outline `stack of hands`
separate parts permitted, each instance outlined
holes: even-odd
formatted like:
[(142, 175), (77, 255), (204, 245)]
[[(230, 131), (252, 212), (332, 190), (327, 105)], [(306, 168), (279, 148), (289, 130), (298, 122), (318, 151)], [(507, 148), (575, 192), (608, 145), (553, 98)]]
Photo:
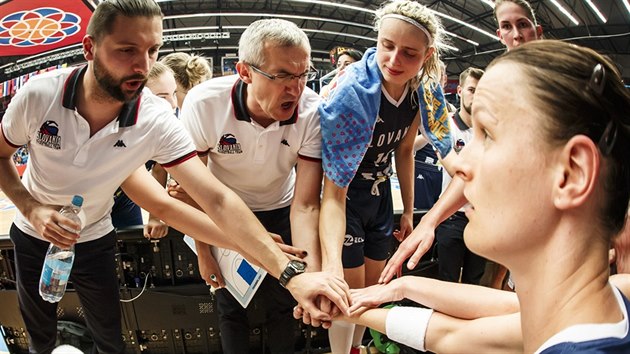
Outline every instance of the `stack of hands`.
[(379, 284), (360, 289), (350, 289), (343, 279), (329, 272), (329, 276), (336, 282), (337, 287), (331, 287), (332, 292), (322, 292), (316, 296), (313, 302), (303, 302), (292, 292), (299, 304), (294, 307), (293, 316), (297, 319), (301, 319), (304, 323), (317, 327), (330, 328), (333, 320), (347, 320), (351, 317), (359, 316), (368, 309), (377, 307), (385, 303), (403, 300), (395, 280), (391, 281), (395, 276), (401, 277), (402, 271), (402, 266), (405, 260), (409, 259), (406, 264), (408, 269), (414, 269), (433, 242), (434, 234), (432, 228), (424, 227), (417, 227), (409, 236), (404, 239), (395, 253), (388, 262), (379, 279)]

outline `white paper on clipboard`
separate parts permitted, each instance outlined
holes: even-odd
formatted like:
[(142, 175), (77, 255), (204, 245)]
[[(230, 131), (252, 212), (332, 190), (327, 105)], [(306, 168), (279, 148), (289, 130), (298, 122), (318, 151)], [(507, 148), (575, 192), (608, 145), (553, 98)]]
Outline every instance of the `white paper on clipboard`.
[[(241, 305), (246, 308), (261, 284), (263, 279), (267, 272), (261, 268), (250, 263), (241, 255), (237, 252), (232, 250), (211, 246), (212, 253), (218, 264), (228, 290)], [(184, 240), (189, 247), (197, 254), (194, 239), (187, 235), (184, 235)]]

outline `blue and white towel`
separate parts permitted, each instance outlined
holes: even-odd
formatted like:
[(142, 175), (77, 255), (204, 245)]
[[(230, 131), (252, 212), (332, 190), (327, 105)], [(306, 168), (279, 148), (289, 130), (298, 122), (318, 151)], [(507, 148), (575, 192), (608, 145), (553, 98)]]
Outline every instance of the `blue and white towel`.
[[(378, 115), (380, 106), (382, 76), (376, 60), (376, 48), (371, 48), (366, 51), (362, 60), (351, 65), (338, 75), (336, 82), (332, 85), (329, 96), (319, 107), (321, 122), (323, 166), (326, 177), (342, 188), (350, 184), (371, 141), (375, 122)], [(444, 93), (439, 85), (425, 79), (418, 89), (418, 93), (422, 123), (420, 127), (422, 133), (442, 156), (447, 156), (452, 146)]]

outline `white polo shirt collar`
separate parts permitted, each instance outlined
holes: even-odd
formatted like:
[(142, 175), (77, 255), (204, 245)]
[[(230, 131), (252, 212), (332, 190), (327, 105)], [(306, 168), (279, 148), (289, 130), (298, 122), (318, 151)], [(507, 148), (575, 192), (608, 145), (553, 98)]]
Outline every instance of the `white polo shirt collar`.
[[(252, 120), (250, 115), (247, 109), (246, 103), (247, 91), (247, 84), (240, 79), (238, 79), (234, 85), (232, 89), (232, 102), (234, 110), (235, 118), (241, 121), (251, 122)], [(290, 119), (284, 121), (280, 121), (279, 124), (281, 126), (293, 124), (297, 123), (299, 107), (296, 107), (292, 116)]]
[[(63, 107), (72, 110), (76, 110), (76, 106), (77, 92), (79, 84), (87, 69), (87, 65), (76, 68), (65, 81), (62, 102)], [(138, 97), (124, 104), (117, 119), (119, 128), (132, 126), (136, 124), (138, 116), (139, 107), (141, 100), (142, 92)]]

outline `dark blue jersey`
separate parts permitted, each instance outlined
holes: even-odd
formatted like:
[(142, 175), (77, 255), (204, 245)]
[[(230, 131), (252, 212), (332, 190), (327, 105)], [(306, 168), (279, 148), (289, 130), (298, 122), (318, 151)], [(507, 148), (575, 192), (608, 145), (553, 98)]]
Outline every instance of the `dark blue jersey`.
[[(555, 344), (542, 350), (540, 354), (572, 354), (576, 353), (587, 354), (625, 354), (630, 353), (630, 337), (628, 329), (628, 309), (630, 309), (630, 301), (615, 288), (617, 295), (622, 297), (623, 301), (622, 310), (624, 314), (624, 322), (617, 324), (593, 325), (575, 326), (570, 336), (575, 338), (575, 342), (569, 340)], [(596, 337), (589, 341), (588, 336)]]
[(409, 89), (399, 103), (395, 102), (383, 90), (381, 94), (381, 101), (379, 109), (379, 115), (376, 120), (371, 143), (362, 160), (354, 179), (373, 180), (385, 176), (391, 176), (393, 172), (391, 166), (391, 158), (394, 150), (398, 147), (409, 130), (418, 112), (418, 103), (417, 92)]

